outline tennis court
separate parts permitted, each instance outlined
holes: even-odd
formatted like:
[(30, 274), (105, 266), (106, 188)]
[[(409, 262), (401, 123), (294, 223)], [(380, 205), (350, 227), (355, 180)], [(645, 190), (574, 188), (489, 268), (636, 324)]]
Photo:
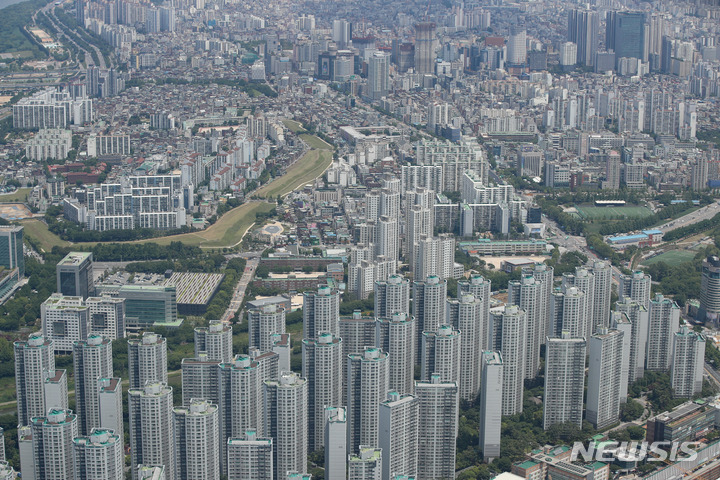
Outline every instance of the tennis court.
[(616, 206), (600, 207), (588, 205), (586, 206), (576, 206), (576, 208), (582, 217), (588, 219), (597, 219), (640, 218), (652, 215), (653, 213), (650, 209), (644, 206), (626, 206), (618, 207)]

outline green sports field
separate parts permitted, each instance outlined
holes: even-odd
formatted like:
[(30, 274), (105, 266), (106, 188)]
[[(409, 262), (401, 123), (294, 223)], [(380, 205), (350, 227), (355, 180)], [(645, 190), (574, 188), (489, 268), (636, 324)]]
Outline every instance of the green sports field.
[(660, 254), (641, 263), (647, 266), (662, 262), (670, 266), (676, 266), (693, 260), (697, 252), (690, 250), (670, 250), (670, 251)]
[(631, 206), (615, 207), (611, 206), (605, 207), (600, 207), (588, 205), (586, 206), (575, 206), (582, 217), (590, 220), (597, 219), (641, 218), (649, 216), (653, 214), (651, 210), (644, 206)]

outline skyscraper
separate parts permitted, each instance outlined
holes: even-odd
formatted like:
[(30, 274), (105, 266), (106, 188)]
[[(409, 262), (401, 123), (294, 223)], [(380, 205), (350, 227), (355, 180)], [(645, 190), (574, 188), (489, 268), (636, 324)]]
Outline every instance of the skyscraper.
[(41, 304), (42, 330), (45, 337), (53, 341), (56, 351), (67, 353), (72, 352), (74, 342), (85, 341), (90, 333), (90, 319), (88, 307), (84, 305), (81, 297), (65, 297), (59, 294), (53, 294)]
[(567, 37), (568, 41), (573, 42), (577, 45), (577, 58), (578, 62), (586, 66), (594, 66), (594, 60), (595, 54), (598, 50), (598, 37), (600, 29), (599, 14), (596, 12), (574, 8), (568, 11), (568, 33)]
[(220, 371), (219, 366), (221, 362), (209, 360), (206, 354), (202, 353), (196, 358), (184, 358), (181, 362), (182, 390), (182, 405), (189, 406), (191, 399), (203, 399), (211, 401), (212, 403), (219, 404), (219, 392), (218, 388)]
[(543, 345), (547, 336), (551, 336), (552, 328), (551, 307), (551, 297), (554, 287), (553, 283), (554, 277), (554, 268), (543, 263), (537, 263), (532, 267), (526, 267), (522, 269), (522, 275), (532, 275), (535, 280), (541, 282), (544, 292), (541, 297), (547, 300), (544, 301), (545, 307), (545, 323), (539, 325), (538, 335), (540, 336)]
[(522, 412), (523, 405), (525, 361), (526, 329), (526, 315), (524, 311), (515, 305), (509, 305), (499, 311), (491, 313), (491, 350), (502, 354), (503, 394), (501, 401), (503, 415), (511, 415)]
[(502, 405), (496, 400), (503, 397), (503, 362), (502, 357), (498, 352), (486, 351), (482, 355), (482, 385), (480, 399), (479, 446), (483, 453), (483, 460), (487, 462), (500, 456)]
[(93, 429), (101, 427), (99, 397), (101, 385), (99, 383), (100, 379), (113, 377), (112, 346), (110, 340), (97, 336), (90, 336), (86, 341), (74, 343), (73, 354), (75, 385), (76, 409), (79, 420), (78, 431), (83, 435), (89, 435)]
[(434, 66), (435, 62), (435, 50), (434, 46), (436, 30), (436, 24), (429, 22), (423, 22), (415, 25), (415, 71), (420, 74), (435, 74)]
[(609, 330), (605, 327), (601, 327), (589, 340), (589, 365), (586, 414), (586, 419), (597, 428), (601, 430), (619, 421), (622, 386), (627, 384), (627, 378), (623, 376), (623, 359), (628, 353), (623, 350), (624, 340), (624, 332), (617, 330)]
[(18, 269), (17, 275), (18, 279), (24, 276), (25, 270), (23, 248), (23, 227), (15, 225), (4, 225), (0, 227), (0, 265), (8, 269)]
[(125, 299), (104, 295), (100, 297), (90, 297), (84, 302), (88, 309), (90, 320), (90, 335), (99, 335), (112, 340), (125, 337)]
[(540, 330), (539, 326), (545, 323), (545, 305), (549, 298), (543, 297), (545, 290), (543, 284), (530, 275), (524, 275), (520, 280), (508, 282), (508, 304), (518, 306), (525, 311), (527, 323), (526, 332), (525, 361), (525, 378), (531, 379), (537, 376), (539, 369), (540, 346), (543, 342), (538, 335)]
[(98, 381), (99, 394), (98, 394), (100, 417), (100, 428), (106, 430), (111, 430), (120, 437), (124, 441), (123, 401), (122, 382), (121, 378), (117, 377), (111, 378), (103, 378)]
[(250, 429), (237, 437), (228, 439), (227, 448), (228, 480), (274, 480), (273, 439), (260, 437), (255, 429)]
[(605, 179), (602, 184), (602, 189), (613, 190), (618, 190), (620, 187), (621, 170), (620, 165), (620, 156), (617, 151), (612, 151), (606, 154), (606, 160)]
[(404, 313), (409, 314), (410, 285), (409, 280), (400, 275), (391, 275), (386, 281), (376, 281), (374, 291), (374, 315), (377, 317), (389, 317), (395, 313)]
[(18, 417), (18, 425), (29, 425), (34, 417), (40, 417), (48, 413), (44, 397), (44, 383), (47, 372), (55, 372), (55, 364), (54, 349), (52, 341), (45, 339), (39, 332), (30, 336), (26, 342), (18, 341), (14, 343), (15, 363), (15, 376)]
[(544, 420), (543, 425), (545, 430), (558, 423), (572, 422), (581, 428), (583, 415), (584, 376), (586, 351), (586, 342), (584, 338), (571, 338), (569, 332), (562, 332), (562, 336), (558, 338), (548, 338), (547, 343), (545, 372), (544, 403)]
[(369, 60), (368, 69), (368, 97), (375, 101), (379, 100), (390, 92), (390, 55), (384, 52), (376, 51)]
[(311, 452), (324, 447), (325, 420), (325, 406), (336, 406), (341, 404), (342, 392), (342, 343), (341, 339), (328, 333), (319, 333), (316, 340), (303, 339), (302, 352), (302, 376), (307, 379), (308, 393), (308, 416), (309, 448)]
[(387, 395), (387, 399), (379, 404), (379, 440), (378, 444), (383, 453), (383, 478), (390, 478), (391, 474), (401, 473), (411, 475), (416, 475), (418, 460), (418, 427), (419, 405), (418, 399), (412, 395), (403, 395), (391, 390)]
[(650, 305), (652, 279), (650, 275), (640, 271), (636, 271), (629, 275), (621, 275), (618, 290), (619, 301), (623, 301), (624, 297), (630, 297), (630, 299), (649, 309)]
[[(416, 320), (416, 330), (420, 336), (424, 331), (435, 331), (439, 325), (446, 323), (447, 281), (436, 276), (432, 276), (423, 281), (417, 281), (413, 283), (413, 315)], [(421, 337), (418, 337), (417, 346), (421, 345)]]
[(272, 349), (272, 334), (281, 334), (286, 332), (286, 318), (285, 308), (276, 304), (269, 304), (248, 311), (248, 329), (249, 347), (253, 347), (258, 348), (262, 351), (268, 351)]
[(375, 318), (371, 316), (363, 316), (359, 310), (348, 316), (344, 316), (340, 318), (339, 327), (343, 351), (342, 355), (343, 367), (342, 379), (343, 383), (342, 400), (341, 404), (347, 405), (348, 366), (350, 354), (362, 354), (366, 347), (373, 347), (376, 343), (375, 335), (376, 331)]
[(56, 265), (57, 288), (57, 292), (65, 296), (78, 296), (87, 299), (94, 290), (93, 275), (93, 257), (91, 252), (70, 252)]
[(338, 321), (339, 323), (339, 312), (340, 294), (336, 291), (327, 286), (320, 286), (316, 292), (305, 292), (303, 306), (303, 339), (315, 339), (318, 332), (325, 332), (337, 336), (339, 332)]
[(626, 297), (621, 301), (616, 302), (616, 311), (626, 315), (631, 324), (628, 383), (631, 384), (644, 376), (647, 350), (649, 314), (647, 308), (640, 304), (634, 301), (630, 297)]
[(325, 416), (325, 443), (324, 447), (325, 461), (325, 478), (328, 480), (346, 480), (347, 452), (347, 424), (346, 409), (342, 407), (327, 406), (324, 410)]
[(167, 383), (167, 342), (165, 338), (160, 335), (150, 332), (145, 332), (141, 338), (134, 338), (128, 339), (128, 363), (129, 385), (131, 389), (141, 389), (148, 383), (160, 382), (161, 383)]
[(122, 436), (111, 430), (103, 429), (94, 429), (90, 435), (75, 437), (73, 440), (75, 479), (84, 480), (102, 479), (113, 480), (124, 480), (124, 457), (123, 444), (124, 440)]
[(565, 290), (569, 287), (575, 287), (580, 291), (584, 293), (585, 311), (581, 313), (580, 318), (585, 326), (585, 332), (578, 335), (587, 338), (594, 333), (595, 326), (593, 322), (595, 290), (595, 278), (593, 273), (585, 267), (580, 266), (575, 268), (574, 274), (567, 273), (563, 275), (563, 279), (562, 284)]
[(278, 379), (266, 380), (264, 386), (265, 432), (274, 439), (275, 456), (274, 460), (275, 478), (281, 478), (282, 473), (293, 471), (303, 473), (307, 472), (308, 438), (308, 394), (307, 381), (294, 373), (283, 371)]
[(164, 465), (167, 478), (175, 479), (175, 449), (172, 441), (174, 437), (173, 406), (173, 397), (172, 388), (163, 383), (155, 382), (147, 382), (143, 388), (131, 388), (128, 392), (129, 424), (129, 431), (133, 478), (138, 479), (137, 470), (139, 465)]
[(704, 336), (691, 330), (687, 326), (683, 326), (680, 330), (674, 334), (673, 351), (671, 371), (671, 383), (675, 397), (684, 398), (691, 398), (702, 390), (704, 368), (705, 362), (704, 357), (706, 345), (706, 341)]
[(527, 56), (526, 33), (525, 29), (520, 26), (512, 26), (510, 32), (507, 44), (507, 52), (508, 64), (511, 66), (524, 66), (526, 62)]
[(607, 48), (615, 51), (616, 59), (625, 58), (635, 58), (647, 63), (648, 57), (647, 26), (645, 22), (645, 16), (644, 12), (621, 11), (619, 12), (609, 12), (606, 23), (606, 42)]
[(459, 387), (461, 399), (471, 402), (475, 402), (479, 389), (479, 379), (481, 367), (480, 360), (480, 351), (478, 347), (482, 345), (481, 339), (485, 337), (484, 326), (482, 322), (484, 306), (482, 300), (476, 298), (471, 294), (462, 294), (461, 299), (447, 299), (447, 319), (460, 333), (460, 378)]
[(704, 321), (716, 322), (720, 316), (720, 259), (716, 256), (710, 256), (702, 262), (702, 269), (700, 299), (700, 307), (698, 313), (699, 320)]
[(435, 332), (423, 332), (423, 341), (421, 359), (421, 380), (425, 382), (430, 381), (432, 375), (435, 374), (439, 376), (441, 382), (454, 383), (459, 384), (460, 378), (460, 332), (453, 329), (451, 325), (444, 324), (439, 326)]
[(415, 271), (415, 266), (417, 259), (417, 250), (420, 239), (424, 236), (431, 237), (434, 233), (434, 213), (433, 209), (434, 201), (434, 191), (422, 188), (417, 188), (410, 192), (406, 192), (405, 225), (405, 234), (404, 254), (411, 271)]
[(443, 382), (438, 375), (433, 375), (428, 382), (416, 382), (415, 387), (415, 394), (419, 402), (418, 439), (418, 457), (417, 478), (453, 478), (455, 470), (456, 446), (456, 441), (458, 429), (459, 393), (457, 384), (453, 382)]
[(607, 261), (595, 260), (591, 266), (591, 270), (594, 277), (594, 298), (592, 303), (593, 309), (592, 315), (593, 319), (592, 325), (595, 330), (600, 325), (609, 327), (609, 313), (611, 309), (611, 301), (613, 277), (612, 267)]
[(672, 366), (673, 340), (679, 329), (680, 309), (678, 305), (672, 300), (660, 294), (658, 294), (650, 301), (647, 342), (646, 366), (647, 370), (666, 371)]
[(219, 414), (218, 406), (201, 399), (193, 401), (187, 406), (173, 408), (175, 438), (174, 439), (176, 465), (175, 476), (176, 480), (189, 480), (198, 479), (219, 480), (220, 476)]
[(376, 256), (378, 259), (382, 257), (391, 261), (396, 262), (399, 254), (399, 231), (398, 218), (385, 215), (381, 215), (377, 221), (376, 226), (376, 233), (375, 244)]
[[(232, 359), (232, 327), (218, 320), (210, 320), (208, 327), (199, 327), (194, 329), (194, 336), (195, 356), (199, 358), (199, 354), (204, 352), (209, 360), (221, 362), (230, 362)], [(269, 349), (260, 349), (267, 352)]]
[(349, 455), (348, 464), (348, 480), (382, 480), (382, 449), (373, 447), (364, 446), (360, 446), (357, 454), (353, 454)]
[[(232, 363), (220, 363), (219, 384), (220, 430), (221, 444), (226, 445), (229, 437), (239, 437), (249, 429), (257, 429), (261, 435), (268, 435), (264, 429), (262, 405), (263, 397), (263, 375), (259, 362), (246, 355), (236, 355)], [(224, 473), (228, 467), (224, 460), (221, 465)]]
[(413, 268), (414, 279), (418, 281), (422, 280), (432, 275), (442, 278), (454, 278), (454, 263), (455, 239), (452, 235), (442, 234), (439, 236), (421, 236), (416, 246), (416, 256)]
[(390, 365), (388, 354), (379, 349), (372, 347), (367, 347), (362, 354), (349, 354), (347, 384), (348, 452), (356, 452), (361, 445), (378, 445), (378, 404), (385, 400), (389, 389), (389, 369)]
[(50, 409), (45, 415), (33, 418), (31, 424), (34, 471), (34, 478), (38, 480), (43, 479), (60, 479), (67, 480), (76, 478), (75, 463), (73, 459), (73, 439), (78, 436), (77, 423), (77, 418), (71, 411), (63, 409)]
[(556, 337), (560, 336), (561, 332), (566, 331), (574, 338), (584, 338), (588, 330), (589, 320), (587, 316), (586, 299), (586, 294), (576, 287), (572, 286), (563, 285), (562, 289), (554, 293), (551, 298), (552, 308), (552, 314), (553, 331), (548, 333), (548, 336)]
[(376, 347), (389, 354), (391, 359), (389, 373), (389, 389), (404, 394), (412, 394), (413, 388), (416, 346), (416, 327), (415, 318), (405, 313), (394, 313), (390, 317), (376, 318)]

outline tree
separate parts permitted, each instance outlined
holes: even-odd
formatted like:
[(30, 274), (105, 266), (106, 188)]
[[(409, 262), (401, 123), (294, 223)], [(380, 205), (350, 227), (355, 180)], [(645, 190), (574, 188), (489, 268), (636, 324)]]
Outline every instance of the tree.
[(628, 399), (626, 403), (622, 404), (620, 410), (620, 417), (623, 422), (628, 422), (633, 421), (641, 417), (643, 413), (644, 409), (642, 405), (637, 401), (632, 399)]

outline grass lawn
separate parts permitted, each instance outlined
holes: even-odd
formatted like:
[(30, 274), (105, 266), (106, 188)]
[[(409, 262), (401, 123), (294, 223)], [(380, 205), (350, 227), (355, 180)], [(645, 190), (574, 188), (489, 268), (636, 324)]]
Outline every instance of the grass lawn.
[(662, 262), (666, 263), (670, 266), (676, 266), (693, 260), (697, 252), (690, 250), (670, 250), (670, 251), (660, 254), (641, 263), (647, 266)]
[(313, 149), (329, 150), (333, 150), (333, 146), (329, 144), (320, 138), (309, 134), (301, 134), (299, 137)]
[(283, 196), (291, 192), (297, 188), (310, 182), (321, 175), (328, 167), (332, 162), (332, 151), (325, 149), (312, 149), (290, 167), (284, 175), (275, 179), (255, 192), (253, 196), (260, 197), (274, 197), (279, 195)]
[(168, 245), (172, 242), (179, 241), (187, 245), (196, 245), (202, 248), (218, 248), (231, 247), (237, 244), (248, 229), (255, 221), (255, 214), (260, 213), (268, 213), (275, 205), (265, 202), (253, 201), (235, 208), (224, 214), (215, 224), (204, 230), (197, 232), (142, 240), (141, 242), (146, 243), (152, 242), (161, 245)]
[(652, 215), (652, 211), (648, 208), (644, 206), (605, 207), (589, 206), (578, 206), (576, 207), (583, 218), (592, 219), (601, 219), (636, 218), (646, 217)]
[[(156, 243), (160, 245), (168, 245), (172, 242), (179, 241), (187, 245), (195, 245), (204, 248), (220, 248), (231, 247), (240, 242), (241, 238), (254, 222), (256, 213), (266, 213), (275, 208), (273, 204), (257, 201), (253, 201), (235, 208), (224, 214), (215, 224), (204, 230), (198, 232), (139, 240), (140, 243)], [(54, 246), (71, 246), (70, 242), (65, 241), (49, 231), (47, 227), (43, 222), (34, 219), (22, 221), (26, 234), (32, 237), (40, 242), (44, 250), (49, 251)], [(95, 245), (96, 242), (83, 242), (76, 245), (90, 246)]]
[(7, 194), (0, 194), (0, 203), (8, 203), (25, 202), (27, 198), (28, 193), (30, 192), (31, 188), (18, 188), (15, 192)]
[(55, 234), (50, 232), (46, 224), (37, 219), (20, 220), (20, 224), (24, 227), (24, 234), (31, 237), (40, 243), (42, 249), (47, 252), (51, 251), (54, 246), (64, 247), (70, 245), (70, 242), (64, 240)]
[(290, 130), (294, 133), (304, 132), (305, 130), (301, 123), (293, 120), (286, 119), (282, 120), (282, 121), (286, 128)]

